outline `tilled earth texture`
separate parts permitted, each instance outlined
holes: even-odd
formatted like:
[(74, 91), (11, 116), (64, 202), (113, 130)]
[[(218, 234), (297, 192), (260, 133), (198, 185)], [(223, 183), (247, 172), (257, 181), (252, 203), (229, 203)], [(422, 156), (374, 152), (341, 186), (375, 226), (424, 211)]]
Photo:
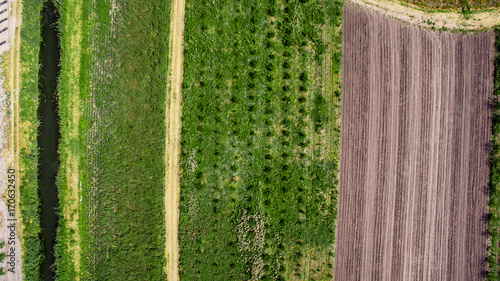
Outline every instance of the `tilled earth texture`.
[(484, 276), (486, 268), (486, 233), (489, 171), (490, 107), (493, 84), (493, 34), (488, 32), (463, 35), (446, 32), (441, 33), (413, 27), (371, 12), (346, 5), (344, 9), (343, 98), (339, 210), (335, 271), (335, 280), (479, 280)]

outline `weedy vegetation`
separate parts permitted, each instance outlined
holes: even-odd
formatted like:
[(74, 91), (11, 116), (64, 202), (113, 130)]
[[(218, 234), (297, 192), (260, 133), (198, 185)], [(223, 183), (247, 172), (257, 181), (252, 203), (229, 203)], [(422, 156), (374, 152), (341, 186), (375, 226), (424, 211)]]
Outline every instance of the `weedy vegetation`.
[(168, 36), (169, 1), (128, 1), (124, 2), (92, 1), (89, 6), (88, 37), (88, 53), (84, 54), (82, 69), (90, 82), (84, 88), (88, 94), (84, 102), (84, 113), (82, 124), (84, 134), (84, 181), (81, 187), (84, 199), (82, 214), (91, 214), (85, 220), (85, 266), (90, 276), (96, 279), (112, 278), (118, 280), (131, 279), (142, 279), (155, 280), (163, 278), (165, 228), (163, 223), (164, 201), (164, 159), (158, 156), (164, 154), (165, 129), (164, 125)]
[(490, 190), (488, 226), (488, 231), (490, 235), (488, 243), (488, 258), (489, 268), (486, 280), (498, 280), (500, 277), (500, 99), (500, 26), (498, 26), (494, 29), (495, 35), (495, 45), (494, 74), (493, 110), (492, 117), (492, 147), (490, 167)]
[(34, 0), (30, 1), (23, 1), (22, 18), (22, 25), (20, 31), (21, 47), (20, 51), (21, 69), (19, 103), (20, 110), (19, 114), (20, 140), (20, 157), (19, 161), (20, 171), (19, 202), (22, 226), (20, 240), (21, 242), (24, 280), (40, 280), (40, 268), (43, 257), (41, 240), (40, 211), (40, 201), (38, 189), (38, 159), (39, 155), (38, 144), (38, 132), (39, 122), (37, 113), (39, 94), (39, 58), (41, 38), (41, 9), (43, 4), (43, 0)]
[(457, 9), (462, 10), (465, 14), (470, 13), (471, 9), (475, 10), (496, 7), (500, 7), (500, 1), (496, 0), (436, 0), (402, 0), (405, 2), (415, 4), (424, 8), (439, 9)]
[(80, 270), (81, 258), (79, 219), (79, 204), (82, 194), (79, 194), (80, 173), (78, 168), (81, 161), (83, 145), (79, 130), (79, 121), (81, 117), (81, 107), (82, 99), (80, 94), (81, 60), (83, 37), (83, 1), (74, 1), (60, 0), (56, 2), (60, 16), (58, 23), (61, 53), (61, 69), (58, 80), (59, 114), (61, 138), (59, 142), (60, 167), (58, 172), (57, 183), (59, 198), (59, 226), (57, 230), (55, 250), (56, 262), (55, 266), (57, 279), (62, 280), (77, 280), (82, 277)]
[[(71, 51), (70, 32), (65, 33), (80, 19), (83, 27), (80, 40), (81, 50), (79, 61), (72, 60), (69, 56), (63, 57), (61, 83), (61, 112), (62, 134), (61, 151), (67, 151), (61, 157), (69, 158), (73, 155), (82, 154), (76, 159), (79, 176), (79, 189), (78, 224), (80, 255), (79, 267), (73, 263), (72, 250), (64, 243), (69, 240), (74, 244), (74, 228), (69, 226), (75, 212), (70, 207), (65, 211), (61, 209), (66, 217), (59, 230), (58, 275), (61, 280), (69, 276), (78, 276), (82, 279), (109, 280), (165, 280), (163, 268), (165, 264), (164, 187), (165, 105), (170, 5), (170, 1), (149, 1), (82, 1), (82, 18), (73, 19), (62, 14), (63, 25), (62, 42), (63, 55)], [(81, 117), (76, 125), (71, 123), (75, 113), (71, 111), (70, 89), (78, 88), (81, 107)], [(69, 195), (70, 184), (62, 174), (58, 181), (62, 196)], [(68, 13), (71, 1), (60, 1), (61, 9)], [(71, 135), (71, 126), (78, 126), (78, 135)], [(79, 74), (72, 72), (75, 62), (79, 64)], [(77, 142), (68, 142), (73, 138)]]

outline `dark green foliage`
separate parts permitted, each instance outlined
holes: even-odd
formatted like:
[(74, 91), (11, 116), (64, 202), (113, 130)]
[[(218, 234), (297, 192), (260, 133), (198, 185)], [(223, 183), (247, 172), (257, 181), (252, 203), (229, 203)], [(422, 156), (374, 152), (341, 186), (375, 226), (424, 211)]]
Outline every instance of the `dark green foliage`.
[[(4, 262), (4, 261), (6, 257), (6, 253), (4, 252), (0, 252), (0, 262)], [(0, 268), (0, 276), (2, 276), (6, 274), (6, 272), (5, 268), (1, 267)], [(5, 241), (0, 241), (0, 248), (2, 248), (2, 251), (5, 245)]]
[(493, 148), (491, 154), (490, 188), (490, 193), (488, 225), (488, 229), (491, 241), (488, 258), (490, 268), (487, 276), (487, 280), (498, 280), (500, 277), (500, 99), (500, 26), (498, 26), (494, 29), (495, 35), (495, 45), (494, 74), (493, 110), (492, 117), (492, 138)]
[(333, 25), (335, 26), (339, 25), (342, 21), (342, 17), (343, 3), (341, 0), (335, 0), (331, 1), (328, 1), (328, 3), (326, 3), (326, 12), (327, 14), (330, 18)]
[(21, 133), (27, 136), (25, 146), (20, 149), (20, 165), (21, 169), (20, 174), (19, 199), (20, 211), (24, 227), (22, 239), (22, 256), (24, 280), (41, 280), (40, 268), (43, 257), (41, 240), (40, 215), (40, 200), (38, 192), (38, 144), (37, 140), (38, 132), (38, 120), (37, 115), (39, 91), (38, 85), (39, 63), (39, 57), (41, 38), (41, 28), (40, 30), (42, 0), (23, 1), (22, 20), (22, 24), (20, 32), (21, 42), (20, 58), (22, 67), (21, 75), (20, 104), (19, 103), (20, 110), (19, 114), (21, 123), (30, 124), (29, 126), (23, 127), (24, 131)]
[[(186, 6), (183, 111), (181, 165), (182, 169), (179, 236), (181, 249), (180, 260), (180, 278), (188, 280), (245, 280), (255, 277), (253, 267), (261, 259), (264, 264), (261, 279), (287, 279), (286, 270), (302, 274), (301, 263), (307, 249), (316, 248), (319, 252), (333, 246), (335, 236), (334, 227), (336, 216), (337, 159), (325, 151), (339, 151), (333, 140), (324, 144), (320, 140), (333, 137), (338, 120), (333, 117), (331, 105), (341, 97), (329, 91), (330, 77), (325, 74), (336, 68), (336, 76), (340, 73), (341, 58), (332, 62), (332, 69), (324, 69), (322, 63), (332, 55), (330, 41), (342, 39), (325, 37), (324, 32), (332, 23), (336, 28), (341, 22), (342, 3), (316, 0), (302, 1), (200, 1), (188, 0)], [(331, 270), (325, 262), (321, 277), (326, 278)], [(265, 237), (263, 245), (256, 242), (261, 235)], [(300, 266), (292, 268), (291, 260)], [(244, 239), (241, 229), (246, 229)], [(337, 18), (331, 17), (336, 12)]]

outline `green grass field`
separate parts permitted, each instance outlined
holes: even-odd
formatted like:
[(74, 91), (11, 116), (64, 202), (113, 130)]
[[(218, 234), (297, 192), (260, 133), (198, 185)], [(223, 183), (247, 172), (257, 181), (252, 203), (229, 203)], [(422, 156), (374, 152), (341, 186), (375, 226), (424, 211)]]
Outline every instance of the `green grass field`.
[(20, 184), (19, 188), (21, 221), (23, 226), (21, 239), (23, 256), (22, 257), (24, 280), (40, 280), (40, 267), (43, 259), (42, 246), (40, 238), (41, 233), (40, 222), (40, 200), (38, 190), (38, 127), (39, 123), (37, 115), (39, 94), (39, 58), (41, 37), (40, 30), (42, 0), (34, 0), (32, 1), (24, 1), (22, 13), (22, 24), (20, 32), (21, 40), (20, 58), (22, 67), (20, 80), (21, 84), (19, 105), (20, 131)]
[(81, 117), (82, 101), (80, 87), (82, 47), (83, 43), (83, 25), (85, 13), (83, 13), (83, 1), (73, 1), (61, 0), (57, 2), (60, 18), (58, 26), (60, 34), (61, 58), (61, 70), (58, 82), (60, 127), (61, 137), (59, 144), (60, 166), (57, 181), (59, 196), (59, 226), (57, 232), (57, 243), (55, 247), (56, 265), (55, 263), (56, 275), (59, 280), (76, 280), (83, 277), (80, 267), (81, 263), (81, 244), (79, 224), (79, 200), (83, 194), (79, 194), (80, 172), (78, 168), (82, 160), (83, 143), (79, 128), (79, 121)]
[(185, 51), (182, 124), (180, 244), (180, 278), (188, 280), (240, 280), (261, 278), (323, 280), (332, 276), (333, 270), (339, 139), (341, 44), (341, 2), (309, 1), (193, 1), (187, 0), (186, 7)]
[[(97, 1), (83, 1), (83, 15), (76, 19), (62, 16), (61, 26), (69, 28), (81, 19), (83, 26), (82, 47), (79, 77), (71, 77), (72, 60), (63, 57), (61, 96), (69, 97), (76, 80), (81, 103), (81, 118), (78, 125), (78, 147), (64, 147), (70, 153), (63, 157), (82, 154), (78, 162), (81, 201), (79, 206), (80, 262), (78, 268), (65, 241), (71, 241), (72, 233), (66, 221), (59, 230), (58, 275), (60, 280), (68, 280), (77, 275), (86, 280), (165, 280), (163, 269), (165, 263), (164, 250), (165, 231), (164, 220), (164, 164), (166, 75), (167, 71), (170, 1)], [(62, 33), (62, 48), (70, 51), (69, 33)], [(71, 139), (69, 127), (74, 125), (62, 124), (62, 138)], [(60, 190), (64, 191), (70, 188), (63, 178), (59, 178)], [(73, 1), (59, 1), (63, 9), (70, 5)], [(62, 110), (61, 116), (72, 116), (67, 107)], [(63, 145), (69, 146), (75, 144), (67, 141)], [(68, 107), (71, 101), (65, 100)]]
[(88, 7), (88, 53), (84, 54), (82, 69), (89, 81), (82, 93), (84, 97), (84, 114), (82, 122), (85, 150), (84, 154), (82, 191), (83, 195), (83, 214), (89, 214), (83, 230), (83, 247), (84, 273), (96, 280), (158, 280), (163, 277), (165, 228), (164, 223), (164, 164), (165, 114), (164, 106), (165, 102), (168, 47), (169, 1), (122, 1), (119, 5), (120, 12), (111, 13), (111, 1), (91, 1)]

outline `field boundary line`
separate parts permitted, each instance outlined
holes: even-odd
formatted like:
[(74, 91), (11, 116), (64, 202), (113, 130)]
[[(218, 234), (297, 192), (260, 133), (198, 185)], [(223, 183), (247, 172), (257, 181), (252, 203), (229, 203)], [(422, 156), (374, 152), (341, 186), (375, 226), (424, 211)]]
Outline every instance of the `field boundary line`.
[(165, 269), (168, 281), (179, 280), (179, 246), (178, 235), (179, 213), (180, 189), (180, 179), (179, 174), (181, 128), (182, 98), (183, 64), (185, 0), (172, 0), (170, 23), (169, 52), (167, 84), (167, 90), (165, 103), (166, 107), (166, 116), (165, 123), (166, 127), (165, 160), (165, 215), (166, 237), (165, 249), (166, 265)]
[(376, 0), (350, 0), (350, 2), (374, 11), (411, 24), (428, 28), (437, 29), (446, 28), (444, 29), (464, 30), (488, 29), (500, 24), (500, 8), (492, 8), (481, 11), (475, 11), (470, 13), (467, 17), (461, 12), (452, 10), (434, 11), (431, 12), (414, 5), (408, 4), (403, 4), (398, 1)]

